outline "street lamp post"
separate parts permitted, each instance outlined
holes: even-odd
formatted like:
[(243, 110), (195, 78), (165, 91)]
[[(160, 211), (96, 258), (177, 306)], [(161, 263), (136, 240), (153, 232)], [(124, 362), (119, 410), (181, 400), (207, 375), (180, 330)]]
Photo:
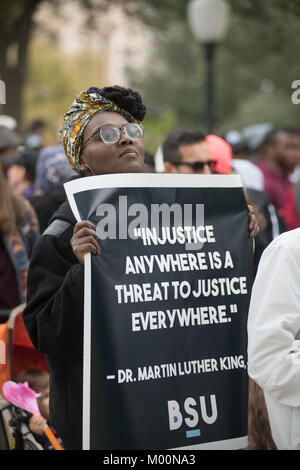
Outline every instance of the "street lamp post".
[(205, 95), (206, 93), (205, 102), (205, 111), (206, 109), (205, 117), (206, 131), (208, 135), (212, 132), (213, 122), (213, 90), (214, 86), (213, 81), (214, 76), (213, 71), (213, 56), (215, 47), (215, 43), (208, 43), (204, 45), (204, 49), (206, 64), (207, 63)]
[(207, 134), (212, 133), (213, 123), (213, 93), (214, 87), (213, 81), (214, 77), (213, 66), (213, 61), (216, 45), (221, 42), (226, 33), (228, 27), (230, 7), (225, 0), (192, 0), (188, 3), (187, 12), (187, 16), (190, 27), (197, 41), (203, 44), (206, 64), (206, 76), (205, 99), (205, 114), (206, 130)]

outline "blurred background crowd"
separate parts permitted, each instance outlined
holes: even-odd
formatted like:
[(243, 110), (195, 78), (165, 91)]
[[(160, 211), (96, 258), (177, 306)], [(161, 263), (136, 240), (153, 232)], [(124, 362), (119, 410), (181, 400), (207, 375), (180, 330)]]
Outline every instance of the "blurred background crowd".
[[(65, 199), (63, 184), (75, 175), (69, 164), (57, 134), (61, 117), (79, 91), (85, 90), (92, 85), (100, 87), (115, 84), (132, 87), (140, 92), (147, 107), (145, 122), (146, 172), (187, 171), (168, 156), (167, 142), (181, 129), (190, 132), (202, 130), (209, 154), (198, 155), (197, 161), (214, 160), (218, 163), (212, 172), (240, 174), (248, 203), (254, 207), (261, 231), (256, 241), (255, 270), (263, 249), (281, 232), (300, 227), (300, 105), (295, 94), (300, 77), (296, 51), (300, 45), (300, 0), (242, 1), (230, 0), (226, 2), (230, 18), (225, 36), (214, 45), (214, 58), (208, 42), (195, 40), (187, 18), (188, 0), (66, 0), (12, 0), (0, 3), (0, 77), (1, 83), (0, 118), (0, 322), (6, 320), (8, 311), (26, 300), (26, 272), (34, 243), (45, 229), (52, 214)], [(272, 448), (266, 416), (258, 418), (264, 423), (264, 431), (255, 436), (254, 448)], [(256, 403), (250, 421), (255, 421), (258, 399), (255, 390), (251, 397)], [(206, 173), (205, 167), (200, 165), (189, 168), (189, 172)], [(191, 145), (192, 141), (178, 142), (180, 147)], [(213, 20), (218, 23), (218, 10)], [(185, 155), (181, 152), (181, 163)]]

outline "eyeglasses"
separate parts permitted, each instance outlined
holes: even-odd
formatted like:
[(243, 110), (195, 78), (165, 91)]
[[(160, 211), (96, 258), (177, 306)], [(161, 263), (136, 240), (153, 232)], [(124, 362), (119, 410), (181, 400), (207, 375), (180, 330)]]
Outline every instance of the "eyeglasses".
[(186, 162), (173, 162), (171, 163), (175, 166), (180, 166), (185, 165), (191, 167), (194, 172), (199, 172), (204, 170), (205, 165), (208, 165), (211, 170), (212, 171), (216, 171), (216, 163), (218, 163), (214, 160), (210, 160), (206, 161), (202, 161)]
[(143, 125), (136, 123), (126, 123), (120, 128), (110, 125), (105, 125), (99, 128), (90, 136), (82, 147), (83, 149), (91, 139), (98, 133), (103, 143), (109, 145), (119, 142), (121, 136), (121, 132), (133, 141), (138, 141), (143, 139), (144, 135)]

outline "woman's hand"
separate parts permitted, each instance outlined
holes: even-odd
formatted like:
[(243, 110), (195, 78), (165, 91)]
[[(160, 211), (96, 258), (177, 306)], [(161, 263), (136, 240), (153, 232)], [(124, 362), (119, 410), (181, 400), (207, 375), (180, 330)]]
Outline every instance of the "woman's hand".
[(248, 205), (249, 215), (249, 224), (250, 238), (257, 236), (260, 231), (260, 230), (255, 214), (254, 208), (250, 205)]
[(84, 264), (84, 257), (86, 253), (91, 253), (96, 255), (101, 253), (98, 241), (98, 237), (93, 225), (88, 221), (82, 221), (77, 223), (76, 223), (70, 243), (72, 247), (74, 255), (76, 256), (80, 263)]

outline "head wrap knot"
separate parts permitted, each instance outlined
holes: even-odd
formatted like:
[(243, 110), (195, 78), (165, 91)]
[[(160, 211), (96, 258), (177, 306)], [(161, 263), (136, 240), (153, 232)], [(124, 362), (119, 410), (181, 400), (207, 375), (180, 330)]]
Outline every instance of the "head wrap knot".
[(139, 122), (129, 112), (121, 108), (116, 104), (114, 102), (95, 92), (91, 93), (81, 92), (77, 96), (67, 112), (64, 116), (62, 122), (62, 126), (60, 131), (65, 153), (71, 165), (77, 172), (79, 171), (78, 166), (80, 153), (82, 145), (83, 135), (85, 127), (92, 117), (98, 112), (111, 111), (116, 112), (124, 116), (128, 122)]

